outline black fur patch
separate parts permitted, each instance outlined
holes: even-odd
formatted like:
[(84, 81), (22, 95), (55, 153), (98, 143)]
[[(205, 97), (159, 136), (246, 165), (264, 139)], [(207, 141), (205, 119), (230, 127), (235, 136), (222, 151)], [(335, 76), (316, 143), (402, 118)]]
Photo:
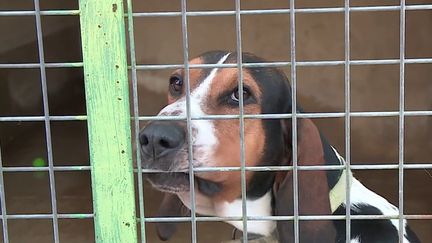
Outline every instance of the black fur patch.
[[(359, 238), (360, 242), (375, 243), (398, 243), (398, 232), (390, 220), (386, 219), (378, 219), (374, 220), (370, 219), (359, 220), (351, 219), (351, 239), (355, 238)], [(372, 205), (362, 204), (356, 205), (356, 209), (355, 211), (351, 209), (351, 215), (383, 215), (383, 213), (377, 208)], [(333, 221), (337, 231), (337, 243), (345, 242), (346, 224), (344, 220), (337, 220)], [(411, 243), (418, 243), (420, 242), (414, 234), (407, 228), (407, 236)], [(341, 205), (334, 213), (336, 215), (345, 215), (346, 210), (344, 206)]]
[[(326, 163), (326, 165), (341, 165), (341, 163), (338, 157), (326, 139), (321, 133), (321, 140), (323, 147), (324, 154), (324, 158)], [(330, 189), (334, 187), (339, 180), (342, 173), (342, 170), (328, 170), (327, 172), (327, 176), (328, 184)]]
[[(283, 72), (276, 68), (268, 67), (258, 67), (256, 68), (245, 68), (251, 75), (257, 83), (261, 90), (261, 108), (262, 114), (273, 114), (284, 113), (289, 114), (292, 112), (291, 105), (291, 92), (288, 80)], [(265, 134), (265, 143), (264, 152), (261, 158), (261, 163), (257, 166), (269, 166), (280, 165), (286, 150), (286, 145), (283, 132), (282, 123), (280, 119), (263, 119), (262, 122)], [(248, 186), (247, 194), (248, 198), (257, 198), (261, 197), (267, 192), (272, 189), (275, 173), (271, 172), (255, 172)], [(243, 53), (242, 59), (243, 63), (255, 63), (264, 62), (266, 61), (252, 54), (247, 53)], [(229, 62), (236, 62), (236, 53), (229, 56)]]

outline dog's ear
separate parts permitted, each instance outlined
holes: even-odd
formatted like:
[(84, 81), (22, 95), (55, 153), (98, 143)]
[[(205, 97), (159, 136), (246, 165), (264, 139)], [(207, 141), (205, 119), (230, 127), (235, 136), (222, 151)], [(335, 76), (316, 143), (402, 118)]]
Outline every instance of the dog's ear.
[[(298, 203), (299, 215), (332, 215), (330, 204), (329, 189), (326, 171), (320, 170), (299, 171), (298, 172)], [(320, 134), (317, 128), (310, 119), (298, 119), (298, 165), (304, 166), (309, 165), (324, 165), (325, 163), (323, 148)], [(294, 215), (293, 171), (289, 171), (285, 173), (279, 172), (276, 177), (275, 194), (275, 214), (282, 216)], [(328, 242), (335, 242), (336, 238), (334, 225), (331, 221), (311, 220), (301, 220), (299, 223), (299, 239), (301, 243)], [(277, 221), (277, 228), (280, 241), (285, 243), (294, 242), (294, 224), (291, 219), (290, 221)], [(291, 122), (285, 122), (286, 131), (290, 131)], [(287, 140), (288, 146), (290, 146), (292, 140)], [(288, 161), (292, 161), (290, 157)]]
[[(188, 213), (180, 200), (176, 194), (165, 193), (163, 200), (157, 214), (157, 217), (177, 217), (186, 216)], [(162, 241), (166, 241), (170, 239), (174, 235), (176, 231), (176, 223), (172, 222), (159, 222), (156, 224), (156, 228), (158, 236)]]

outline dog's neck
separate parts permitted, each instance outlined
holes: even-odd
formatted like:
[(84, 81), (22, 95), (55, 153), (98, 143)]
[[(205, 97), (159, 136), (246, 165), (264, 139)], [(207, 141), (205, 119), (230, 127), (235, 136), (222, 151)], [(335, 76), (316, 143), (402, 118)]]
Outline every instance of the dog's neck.
[[(216, 201), (196, 190), (195, 197), (196, 198), (195, 205), (196, 213), (204, 215), (223, 217), (242, 217), (242, 202), (241, 197), (230, 202), (226, 201)], [(272, 200), (274, 187), (270, 187), (262, 196), (253, 199), (249, 198), (246, 198), (246, 210), (248, 216), (273, 216)], [(344, 204), (345, 184), (346, 175), (342, 172), (329, 194), (330, 201), (333, 213), (343, 202)], [(276, 221), (264, 220), (248, 220), (247, 225), (247, 229), (248, 233), (252, 233), (267, 236), (271, 235), (276, 228)], [(177, 194), (185, 206), (191, 209), (190, 195), (189, 191)], [(239, 220), (240, 221), (225, 221), (240, 230), (243, 231), (243, 221)], [(335, 154), (340, 164), (344, 164), (344, 160), (337, 152), (334, 148), (330, 147)], [(278, 180), (276, 177), (276, 184)]]
[[(196, 193), (196, 198), (195, 209), (198, 214), (222, 217), (242, 217), (242, 199), (236, 199), (231, 202), (223, 201), (219, 202), (215, 202), (211, 199), (199, 193)], [(272, 216), (272, 191), (270, 190), (261, 197), (254, 199), (246, 198), (246, 207), (247, 215), (252, 217), (259, 216)], [(247, 229), (248, 233), (252, 233), (267, 236), (271, 234), (276, 229), (276, 222), (267, 220), (249, 220), (247, 223)], [(191, 209), (190, 192), (180, 193), (178, 195), (185, 206)], [(243, 230), (243, 221), (239, 220), (240, 221), (225, 221), (240, 230)]]

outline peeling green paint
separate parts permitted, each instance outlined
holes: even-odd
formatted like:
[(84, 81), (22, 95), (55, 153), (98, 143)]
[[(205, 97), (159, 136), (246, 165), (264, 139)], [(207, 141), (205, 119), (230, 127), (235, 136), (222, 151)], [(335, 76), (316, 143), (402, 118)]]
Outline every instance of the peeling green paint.
[(105, 243), (118, 242), (137, 243), (132, 157), (127, 67), (123, 3), (122, 0), (80, 0), (80, 13), (83, 61), (85, 80), (88, 130), (89, 136), (91, 167), (94, 216), (96, 241)]

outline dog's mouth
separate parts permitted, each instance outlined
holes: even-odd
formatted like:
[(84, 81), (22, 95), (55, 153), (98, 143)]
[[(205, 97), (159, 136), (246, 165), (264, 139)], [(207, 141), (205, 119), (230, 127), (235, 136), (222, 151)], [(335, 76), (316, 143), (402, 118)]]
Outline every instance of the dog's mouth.
[(155, 173), (147, 173), (146, 176), (147, 180), (151, 183), (153, 187), (161, 191), (175, 193), (187, 191), (190, 189), (189, 182), (189, 175), (188, 173), (180, 172), (159, 172)]
[[(147, 179), (152, 185), (156, 189), (160, 191), (171, 193), (177, 193), (190, 191), (190, 174), (185, 172), (159, 172), (155, 173), (145, 173)], [(222, 185), (219, 183), (207, 180), (199, 177), (195, 175), (193, 179), (195, 183), (195, 188), (199, 190), (203, 194), (207, 196), (212, 196), (221, 191)]]

